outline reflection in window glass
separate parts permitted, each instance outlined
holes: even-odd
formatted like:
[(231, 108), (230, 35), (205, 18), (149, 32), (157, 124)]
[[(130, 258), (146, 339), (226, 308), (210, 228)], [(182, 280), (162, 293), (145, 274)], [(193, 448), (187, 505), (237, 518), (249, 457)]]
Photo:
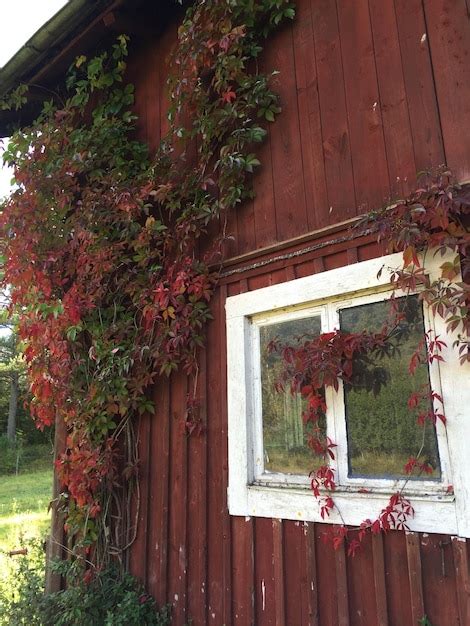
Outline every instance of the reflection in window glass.
[[(424, 330), (422, 306), (416, 295), (400, 299), (399, 303), (405, 319), (400, 324), (395, 354), (376, 359), (359, 373), (364, 381), (371, 376), (381, 381), (378, 389), (366, 390), (371, 385), (366, 383), (362, 389), (345, 387), (345, 408), (347, 428), (349, 476), (400, 477), (405, 476), (404, 466), (410, 456), (416, 456), (421, 448), (420, 461), (427, 460), (434, 469), (433, 475), (413, 476), (414, 479), (440, 479), (440, 467), (435, 427), (427, 420), (424, 428), (417, 424), (416, 413), (408, 408), (407, 402), (412, 392), (422, 390), (424, 385), (430, 390), (429, 373), (427, 363), (419, 365), (413, 377), (409, 374), (408, 367), (411, 356), (423, 338)], [(340, 311), (340, 327), (345, 332), (380, 331), (389, 316), (389, 302), (383, 301), (344, 309)]]
[(321, 333), (321, 320), (319, 315), (314, 317), (294, 320), (260, 327), (260, 338), (262, 403), (264, 454), (265, 471), (305, 475), (317, 466), (321, 464), (306, 444), (307, 435), (302, 418), (304, 403), (299, 393), (292, 395), (288, 389), (283, 392), (276, 391), (275, 384), (282, 370), (282, 357), (276, 353), (269, 354), (267, 348), (270, 341), (277, 338), (283, 345), (297, 345), (308, 338)]

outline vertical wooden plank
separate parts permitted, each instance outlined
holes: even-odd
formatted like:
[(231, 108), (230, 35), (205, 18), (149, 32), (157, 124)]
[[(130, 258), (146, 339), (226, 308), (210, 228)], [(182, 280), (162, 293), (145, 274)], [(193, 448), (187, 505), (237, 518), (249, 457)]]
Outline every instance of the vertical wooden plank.
[(302, 556), (302, 550), (304, 546), (304, 533), (303, 522), (287, 520), (283, 522), (284, 538), (284, 592), (285, 616), (286, 624), (297, 624), (300, 626), (308, 626), (308, 622), (304, 620), (308, 617), (308, 611), (306, 605), (307, 598), (302, 596), (302, 592), (305, 586), (306, 572), (303, 567), (307, 564)]
[(134, 108), (137, 114), (137, 119), (135, 122), (135, 132), (140, 141), (146, 142), (147, 138), (147, 126), (148, 104), (146, 100), (147, 90), (148, 85), (146, 81), (145, 62), (145, 48), (141, 47), (135, 53), (129, 63), (128, 71), (128, 75), (132, 77), (132, 81), (134, 85)]
[(223, 483), (221, 477), (222, 467), (224, 462), (221, 449), (222, 443), (220, 435), (221, 423), (220, 417), (221, 411), (221, 398), (219, 357), (220, 349), (220, 328), (222, 311), (220, 290), (218, 290), (212, 299), (211, 308), (214, 319), (208, 326), (207, 335), (208, 389), (210, 390), (207, 398), (208, 408), (207, 436), (208, 456), (207, 466), (208, 470), (207, 484), (208, 508), (208, 541), (207, 546), (208, 554), (207, 623), (216, 626), (223, 621), (222, 615), (223, 599), (222, 545), (224, 540), (221, 523), (221, 519), (224, 514), (222, 500)]
[(253, 519), (249, 517), (245, 518), (241, 517), (232, 517), (231, 533), (232, 543), (232, 582), (233, 624), (236, 626), (250, 626), (254, 624), (254, 563), (253, 540)]
[[(166, 562), (168, 495), (168, 436), (169, 432), (168, 409), (168, 388), (167, 381), (163, 381), (155, 386), (153, 393), (153, 399), (156, 407), (151, 419), (149, 434), (149, 468), (148, 521), (146, 555), (146, 582), (148, 590), (156, 598), (159, 605), (166, 604), (166, 584), (167, 578)], [(162, 69), (158, 59), (160, 43), (151, 42), (142, 53), (145, 71), (145, 88), (143, 96), (143, 105), (146, 111), (146, 140), (151, 152), (155, 151), (160, 141), (160, 117), (161, 73)]]
[(357, 263), (358, 259), (358, 251), (356, 247), (352, 247), (347, 249), (347, 258), (348, 264), (352, 264)]
[(148, 551), (148, 575), (149, 590), (160, 605), (166, 604), (168, 600), (167, 592), (168, 558), (168, 530), (169, 496), (170, 444), (170, 385), (168, 379), (162, 379), (157, 384), (154, 392), (155, 414), (152, 421), (151, 438), (151, 468), (150, 483), (151, 497), (149, 505), (149, 514), (151, 522), (149, 530)]
[[(364, 261), (386, 255), (385, 242), (378, 243), (376, 240), (372, 240), (358, 247), (358, 261)], [(368, 238), (371, 239), (371, 237)]]
[(195, 626), (205, 624), (206, 616), (207, 582), (207, 430), (207, 367), (206, 350), (202, 349), (199, 356), (198, 370), (197, 398), (199, 405), (199, 413), (196, 417), (200, 419), (202, 432), (195, 431), (189, 438), (188, 461), (188, 487), (189, 491), (188, 506), (188, 618), (192, 619)]
[(377, 534), (372, 536), (373, 569), (376, 605), (377, 621), (377, 626), (389, 626), (387, 604), (385, 572), (385, 566), (383, 542), (383, 534)]
[(406, 543), (410, 591), (411, 599), (412, 619), (414, 624), (424, 617), (425, 613), (423, 590), (419, 534), (406, 532)]
[(315, 273), (319, 273), (325, 271), (325, 267), (324, 258), (322, 257), (318, 257), (313, 260), (313, 264)]
[[(234, 625), (246, 626), (255, 625), (255, 574), (254, 551), (254, 523), (253, 518), (231, 517), (232, 559), (232, 585), (233, 621)], [(248, 291), (248, 283), (246, 279), (241, 279), (238, 285), (234, 285), (233, 291), (228, 291), (227, 295), (234, 295), (234, 293), (242, 293)]]
[(303, 527), (304, 541), (302, 552), (305, 563), (304, 568), (306, 572), (306, 578), (302, 586), (302, 600), (307, 603), (307, 619), (303, 619), (304, 623), (310, 626), (319, 626), (317, 569), (315, 539), (315, 523), (304, 523)]
[(318, 215), (318, 228), (355, 216), (356, 200), (355, 196), (344, 86), (344, 81), (336, 6), (331, 0), (311, 0), (314, 37), (318, 79), (318, 90), (320, 103), (324, 158), (328, 197), (328, 211)]
[(274, 552), (273, 535), (273, 525), (271, 519), (263, 518), (256, 518), (254, 521), (254, 542), (255, 564), (255, 626), (275, 626), (275, 593), (274, 570), (273, 556)]
[[(227, 259), (238, 255), (240, 251), (239, 245), (240, 243), (240, 238), (238, 232), (238, 209), (231, 209), (227, 214), (222, 226), (224, 229), (223, 233), (224, 237), (223, 250), (222, 255), (224, 259)], [(207, 241), (207, 244), (210, 245), (211, 241)]]
[(349, 616), (351, 623), (356, 624), (367, 625), (372, 624), (376, 626), (378, 621), (377, 612), (377, 603), (375, 589), (372, 538), (372, 534), (367, 534), (364, 538), (360, 548), (354, 557), (346, 557), (347, 573), (348, 599)]
[(231, 569), (231, 525), (227, 499), (228, 477), (228, 427), (227, 404), (227, 367), (226, 344), (225, 305), (227, 297), (227, 285), (221, 285), (219, 289), (220, 293), (220, 306), (221, 304), (219, 323), (220, 342), (219, 361), (219, 368), (221, 400), (221, 423), (222, 485), (221, 501), (223, 538), (223, 623), (229, 626), (232, 622), (232, 611), (231, 592), (232, 588)]
[(139, 487), (134, 494), (132, 508), (131, 522), (137, 524), (136, 537), (131, 549), (129, 566), (132, 574), (137, 577), (145, 584), (147, 583), (147, 576), (146, 559), (147, 551), (149, 498), (150, 478), (150, 431), (151, 415), (145, 414), (138, 419), (136, 428), (138, 439), (138, 455), (139, 459), (137, 480), (139, 481)]
[(447, 163), (462, 180), (470, 181), (470, 154), (467, 141), (462, 135), (462, 129), (468, 129), (470, 125), (470, 21), (465, 0), (424, 0), (425, 14), (428, 31), (431, 54)]
[(458, 624), (462, 622), (459, 618), (457, 588), (451, 536), (422, 533), (420, 537), (420, 547), (421, 565), (423, 580), (423, 598), (427, 616), (432, 624)]
[[(236, 212), (237, 224), (237, 235), (238, 239), (237, 243), (238, 253), (241, 254), (252, 251), (256, 248), (256, 236), (255, 219), (254, 204), (253, 200), (246, 200), (243, 204), (232, 210)], [(209, 234), (213, 231), (210, 229)]]
[[(160, 72), (159, 93), (160, 125), (160, 137), (163, 139), (169, 130), (169, 122), (168, 117), (169, 103), (167, 82), (168, 76), (168, 72)], [(171, 51), (177, 39), (177, 24), (170, 24), (170, 27), (166, 29), (161, 38), (159, 48), (159, 62), (168, 67), (168, 64)]]
[(325, 270), (336, 269), (348, 265), (348, 254), (347, 250), (339, 250), (326, 255), (323, 258)]
[[(274, 189), (272, 158), (271, 135), (273, 131), (273, 127), (269, 124), (267, 128), (268, 133), (266, 138), (262, 145), (257, 148), (258, 157), (262, 166), (255, 173), (253, 180), (254, 201), (253, 201), (256, 244), (257, 249), (268, 245), (277, 241), (277, 230), (275, 214)], [(263, 54), (259, 61), (259, 72), (264, 73), (272, 70), (272, 60), (269, 56), (269, 48), (274, 44), (270, 41), (267, 49)]]
[(146, 66), (146, 79), (145, 101), (144, 105), (147, 111), (147, 126), (146, 131), (147, 143), (151, 152), (155, 152), (160, 142), (160, 118), (161, 114), (160, 107), (161, 72), (165, 72), (159, 60), (160, 44), (156, 45), (153, 41), (145, 52)]
[(291, 265), (285, 267), (285, 281), (290, 281), (295, 279), (296, 277), (295, 265)]
[(384, 549), (388, 613), (390, 625), (401, 624), (413, 624), (412, 617), (409, 578), (408, 574), (406, 542), (404, 533), (392, 531), (384, 536)]
[(253, 181), (254, 201), (253, 200), (256, 247), (261, 248), (273, 243), (277, 240), (277, 232), (275, 215), (274, 194), (274, 185), (273, 181), (270, 128), (268, 128), (268, 134), (264, 142), (259, 148), (257, 152), (261, 165), (260, 169), (255, 174)]
[(298, 108), (292, 33), (291, 25), (284, 27), (276, 36), (275, 40), (270, 42), (267, 52), (268, 58), (266, 62), (279, 71), (279, 75), (273, 81), (275, 89), (279, 94), (282, 108), (282, 113), (270, 129), (276, 217), (278, 240), (282, 241), (303, 233), (307, 224), (307, 217), (303, 171), (302, 166)]
[(416, 168), (414, 160), (413, 144), (402, 66), (395, 11), (393, 0), (370, 0), (369, 3), (378, 82), (386, 152), (392, 198), (402, 196), (411, 190), (415, 183)]
[(338, 612), (336, 564), (336, 559), (334, 550), (332, 550), (331, 543), (325, 540), (326, 526), (320, 523), (315, 525), (314, 533), (315, 535), (316, 557), (318, 570), (318, 576), (317, 580), (318, 588), (318, 600), (319, 620), (320, 626), (338, 626), (339, 619)]
[(273, 532), (273, 551), (274, 573), (275, 601), (275, 626), (288, 626), (286, 622), (285, 604), (284, 557), (284, 543), (283, 520), (272, 520)]
[(295, 265), (295, 269), (296, 277), (299, 278), (312, 275), (312, 274), (316, 273), (314, 264), (313, 259), (311, 260), (302, 262)]
[(323, 144), (319, 95), (312, 21), (312, 13), (310, 0), (303, 0), (297, 3), (297, 15), (293, 27), (295, 64), (302, 161), (304, 177), (308, 226), (311, 231), (317, 228), (319, 222), (318, 218), (320, 214), (325, 215), (328, 209), (328, 201), (322, 143)]
[(338, 622), (338, 626), (349, 626), (349, 607), (348, 598), (347, 569), (345, 548), (343, 544), (339, 549), (335, 550), (335, 565), (336, 575), (337, 597)]
[(231, 624), (231, 601), (230, 594), (231, 582), (230, 559), (230, 519), (227, 506), (227, 425), (226, 408), (225, 315), (226, 286), (222, 285), (212, 300), (212, 308), (214, 321), (210, 323), (207, 334), (208, 383), (208, 413), (209, 417), (207, 425), (208, 447), (208, 607), (207, 623), (216, 626), (220, 624)]
[(465, 540), (458, 537), (452, 537), (452, 546), (455, 566), (457, 593), (458, 607), (461, 626), (470, 624), (470, 560), (468, 554), (468, 546)]
[(426, 25), (422, 5), (422, 0), (394, 0), (398, 30), (403, 72), (408, 105), (415, 157), (415, 165), (417, 172), (442, 163), (445, 159), (442, 140), (441, 128), (434, 85)]
[[(357, 209), (361, 213), (379, 206), (389, 197), (390, 191), (381, 112), (368, 4), (368, 0), (337, 1), (347, 107)], [(373, 163), (373, 176), (370, 170)]]
[(187, 465), (188, 461), (187, 438), (184, 425), (187, 391), (187, 377), (182, 373), (176, 373), (171, 380), (171, 396), (170, 417), (171, 439), (170, 472), (170, 480), (171, 496), (169, 500), (169, 527), (168, 540), (169, 544), (168, 565), (168, 598), (173, 606), (173, 617), (175, 625), (182, 626), (186, 622), (187, 608), (187, 506), (188, 476)]

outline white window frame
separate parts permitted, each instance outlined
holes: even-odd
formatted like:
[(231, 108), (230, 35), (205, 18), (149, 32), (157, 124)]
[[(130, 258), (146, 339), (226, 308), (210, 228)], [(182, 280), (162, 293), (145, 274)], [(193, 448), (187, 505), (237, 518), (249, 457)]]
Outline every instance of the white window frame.
[[(390, 495), (403, 485), (403, 480), (348, 477), (344, 405), (341, 386), (337, 393), (327, 388), (327, 414), (328, 434), (337, 445), (335, 467), (338, 486), (333, 498), (337, 506), (326, 521), (321, 518), (319, 505), (310, 491), (308, 477), (265, 472), (263, 454), (259, 338), (259, 328), (263, 325), (318, 314), (322, 316), (322, 329), (335, 327), (335, 311), (349, 301), (352, 306), (386, 299), (391, 292), (390, 273), (402, 265), (402, 255), (396, 254), (362, 262), (226, 298), (227, 326), (229, 482), (228, 489), (229, 512), (234, 515), (255, 516), (357, 525), (367, 518), (374, 519), (387, 504)], [(433, 330), (448, 343), (441, 354), (446, 361), (430, 365), (431, 386), (443, 397), (447, 428), (438, 423), (437, 430), (442, 480), (409, 480), (403, 493), (412, 501), (416, 514), (409, 522), (410, 530), (453, 534), (470, 538), (470, 454), (465, 450), (470, 441), (470, 366), (460, 365), (457, 351), (451, 347), (456, 337), (447, 335), (445, 323), (440, 317), (435, 317), (424, 307), (425, 328)], [(431, 279), (439, 276), (439, 267), (447, 259), (427, 252), (425, 268)], [(453, 494), (446, 491), (449, 484), (453, 485)]]

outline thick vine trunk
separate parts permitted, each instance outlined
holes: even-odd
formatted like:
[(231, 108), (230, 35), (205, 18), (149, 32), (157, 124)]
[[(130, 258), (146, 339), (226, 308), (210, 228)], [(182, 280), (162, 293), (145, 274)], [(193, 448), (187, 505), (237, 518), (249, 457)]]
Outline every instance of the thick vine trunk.
[(17, 412), (19, 389), (19, 376), (18, 372), (12, 372), (10, 378), (10, 392), (9, 409), (7, 427), (7, 436), (8, 440), (12, 442), (15, 441), (16, 435), (16, 424)]

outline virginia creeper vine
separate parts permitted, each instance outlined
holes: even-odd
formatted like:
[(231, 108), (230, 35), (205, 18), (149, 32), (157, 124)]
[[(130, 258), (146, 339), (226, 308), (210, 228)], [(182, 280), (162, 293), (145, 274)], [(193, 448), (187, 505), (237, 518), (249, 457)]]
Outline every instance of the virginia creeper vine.
[[(264, 39), (285, 19), (295, 16), (290, 0), (198, 0), (186, 11), (171, 60), (169, 130), (153, 156), (134, 136), (135, 120), (133, 87), (125, 81), (128, 38), (122, 35), (111, 50), (91, 59), (78, 57), (68, 72), (66, 90), (47, 102), (34, 125), (15, 132), (3, 159), (13, 167), (17, 187), (3, 205), (1, 221), (5, 285), (11, 285), (12, 305), (20, 316), (19, 330), (31, 379), (32, 414), (40, 428), (64, 419), (68, 429), (67, 448), (57, 461), (57, 470), (64, 488), (61, 503), (78, 554), (85, 549), (88, 561), (101, 566), (112, 554), (120, 558), (136, 532), (129, 501), (122, 497), (121, 483), (134, 480), (138, 471), (132, 418), (155, 409), (147, 393), (158, 376), (184, 370), (196, 388), (197, 352), (203, 344), (203, 328), (210, 317), (209, 302), (218, 276), (208, 269), (219, 253), (224, 231), (207, 254), (199, 254), (199, 242), (210, 222), (226, 219), (226, 214), (251, 194), (248, 178), (259, 163), (252, 149), (266, 137), (265, 123), (274, 121), (281, 108), (270, 86), (271, 76), (258, 72), (256, 64)], [(187, 407), (192, 408), (197, 400), (193, 392)], [(187, 428), (195, 429), (188, 409)]]

